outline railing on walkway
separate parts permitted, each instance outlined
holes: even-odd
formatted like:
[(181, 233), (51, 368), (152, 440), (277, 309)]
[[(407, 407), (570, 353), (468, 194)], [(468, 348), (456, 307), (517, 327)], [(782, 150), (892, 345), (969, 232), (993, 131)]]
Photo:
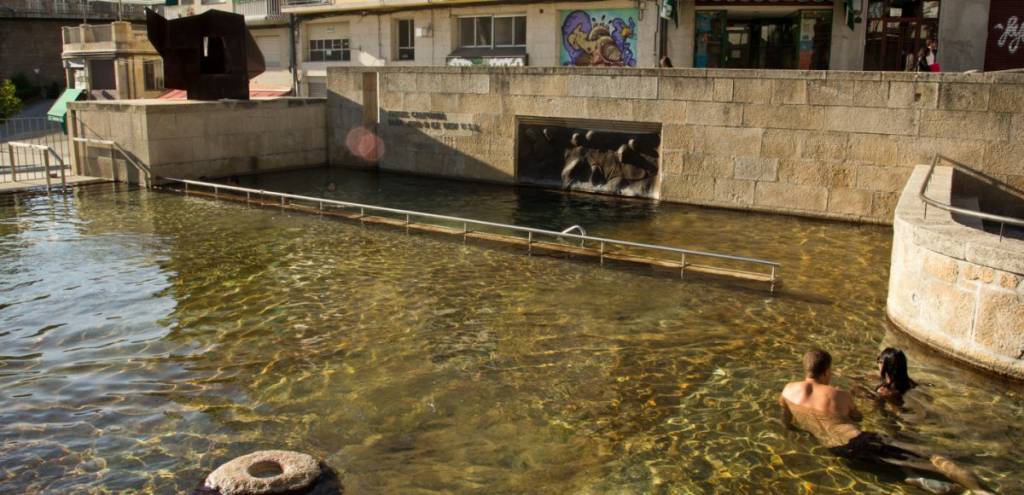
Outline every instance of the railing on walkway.
[[(45, 118), (11, 118), (0, 123), (0, 183), (29, 180), (44, 179), (44, 169), (43, 156), (38, 149), (25, 146), (30, 145), (48, 148), (60, 163), (69, 163), (69, 147), (67, 137), (63, 132), (59, 123), (46, 120)], [(11, 147), (9, 143), (19, 143)]]
[[(285, 193), (193, 180), (162, 177), (160, 181), (183, 184), (185, 193), (195, 192), (196, 187), (211, 190), (214, 197), (239, 200), (251, 204), (270, 205), (326, 214), (331, 209), (342, 210), (348, 213), (339, 215), (365, 223), (376, 223), (425, 232), (454, 235), (488, 241), (525, 246), (529, 252), (538, 249), (595, 258), (604, 264), (606, 260), (625, 262), (678, 270), (681, 279), (689, 272), (729, 277), (770, 284), (770, 290), (773, 294), (778, 278), (779, 263), (767, 260), (601, 237), (570, 233), (583, 228), (574, 226), (562, 231), (549, 230), (473, 219)], [(725, 261), (761, 267), (762, 272), (692, 263), (694, 259)], [(672, 255), (676, 259), (652, 258), (621, 251), (610, 251), (612, 247)], [(526, 238), (483, 232), (481, 228), (525, 234)], [(542, 240), (547, 239), (557, 240), (563, 238), (580, 240), (580, 247)], [(222, 191), (236, 193), (238, 197), (228, 198), (221, 195)], [(390, 215), (390, 217), (370, 216), (367, 212)], [(418, 223), (412, 220), (432, 220), (439, 223)]]
[[(62, 189), (67, 187), (68, 168), (61, 156), (51, 146), (19, 142), (6, 142), (10, 165), (9, 169), (0, 172), (0, 182), (13, 182), (45, 179), (47, 191), (51, 191), (54, 178), (59, 177)], [(21, 154), (21, 158), (29, 158), (19, 163), (15, 150), (24, 150), (28, 153)], [(56, 163), (51, 164), (51, 158)], [(3, 178), (10, 178), (4, 181)]]
[(162, 12), (164, 2), (152, 1), (143, 3), (133, 2), (119, 2), (115, 0), (4, 0), (0, 5), (0, 17), (56, 18), (80, 20), (84, 18), (92, 20), (145, 20), (144, 8), (148, 7)]
[(927, 196), (927, 190), (936, 167), (942, 161), (950, 163), (955, 168), (963, 168), (960, 164), (954, 160), (942, 155), (936, 154), (933, 159), (920, 189), (919, 196), (924, 204), (924, 217), (927, 218), (927, 208), (929, 205), (949, 212), (967, 216), (981, 220), (986, 220), (1000, 225), (999, 234), (999, 240), (1002, 241), (1005, 233), (1005, 228), (1007, 224), (1019, 227), (1024, 227), (1024, 219), (1017, 218), (993, 214), (955, 206), (934, 199)]

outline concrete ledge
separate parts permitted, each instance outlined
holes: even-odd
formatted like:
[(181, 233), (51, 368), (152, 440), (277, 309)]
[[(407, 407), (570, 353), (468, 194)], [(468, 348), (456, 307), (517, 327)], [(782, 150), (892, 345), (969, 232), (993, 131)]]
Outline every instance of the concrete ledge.
[(144, 100), (92, 101), (71, 103), (69, 123), (74, 136), (116, 141), (126, 153), (114, 153), (94, 145), (77, 145), (73, 154), (78, 173), (133, 183), (142, 180), (130, 162), (135, 161), (149, 167), (154, 176), (183, 178), (220, 177), (323, 165), (327, 156), (326, 100), (321, 98), (274, 98), (276, 99), (201, 101), (148, 99)]
[[(1024, 245), (1024, 241), (1005, 238), (957, 223), (948, 212), (934, 207), (926, 207), (917, 195), (927, 173), (928, 166), (917, 166), (905, 187), (896, 209), (887, 310), (888, 316), (903, 332), (947, 355), (992, 372), (1024, 380)], [(929, 185), (928, 197), (948, 203), (951, 197), (952, 167), (938, 167)]]

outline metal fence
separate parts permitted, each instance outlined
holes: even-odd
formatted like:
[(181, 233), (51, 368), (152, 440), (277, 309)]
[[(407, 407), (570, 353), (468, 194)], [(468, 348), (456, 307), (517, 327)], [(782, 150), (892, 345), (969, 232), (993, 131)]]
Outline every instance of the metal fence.
[[(16, 142), (51, 147), (69, 168), (71, 161), (68, 139), (62, 130), (59, 122), (50, 121), (42, 117), (36, 118), (12, 118), (0, 122), (0, 183), (30, 180), (40, 180), (46, 178), (45, 152), (39, 149), (21, 146), (8, 146), (12, 142)], [(51, 172), (59, 172), (55, 161), (50, 166)]]

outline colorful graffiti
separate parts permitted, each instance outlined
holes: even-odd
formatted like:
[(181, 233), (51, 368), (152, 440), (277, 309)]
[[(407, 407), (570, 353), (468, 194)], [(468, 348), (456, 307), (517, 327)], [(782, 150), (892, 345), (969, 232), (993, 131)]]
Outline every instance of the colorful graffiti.
[(639, 12), (635, 9), (602, 9), (600, 10), (584, 10), (562, 11), (561, 38), (562, 42), (560, 62), (564, 66), (624, 66), (635, 67), (637, 62), (633, 51), (637, 38), (636, 19)]

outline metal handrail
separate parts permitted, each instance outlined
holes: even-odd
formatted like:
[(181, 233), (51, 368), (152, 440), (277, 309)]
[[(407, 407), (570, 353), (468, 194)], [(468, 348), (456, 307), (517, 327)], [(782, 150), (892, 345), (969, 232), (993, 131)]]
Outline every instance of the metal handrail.
[(930, 183), (934, 171), (940, 161), (945, 161), (951, 163), (955, 169), (960, 165), (954, 160), (940, 154), (936, 154), (933, 159), (931, 164), (919, 191), (919, 197), (925, 205), (924, 217), (927, 218), (927, 206), (930, 205), (943, 210), (975, 218), (1000, 223), (1000, 242), (1002, 241), (1006, 224), (1022, 227), (1024, 227), (1024, 219), (1017, 218), (982, 212), (954, 206), (934, 199), (927, 196), (926, 192)]
[(343, 201), (256, 189), (185, 179), (162, 177), (160, 179), (186, 184), (212, 188), (216, 195), (221, 189), (225, 190), (272, 197), (317, 203), (321, 206), (325, 204), (349, 208), (358, 208), (362, 213), (367, 210), (460, 223), (465, 226), (472, 225), (485, 226), (527, 233), (532, 241), (533, 234), (557, 237), (562, 236), (605, 244), (611, 244), (680, 254), (751, 263), (771, 267), (774, 275), (775, 269), (782, 267), (779, 263), (767, 260), (652, 244), (578, 234), (471, 219), (460, 217), (393, 208)]
[(60, 175), (62, 188), (67, 188), (66, 175), (66, 165), (62, 157), (50, 146), (31, 143), (19, 142), (6, 142), (10, 154), (12, 182), (17, 182), (17, 170), (13, 150), (15, 148), (21, 148), (32, 149), (44, 152), (43, 158), (44, 164), (44, 172), (47, 190), (49, 192), (51, 188), (50, 165), (49, 155), (52, 155), (59, 163)]
[[(587, 233), (586, 230), (580, 225), (576, 224), (569, 227), (561, 231), (564, 234), (570, 233), (575, 230), (586, 237)], [(585, 241), (581, 239), (580, 244), (581, 248)]]

